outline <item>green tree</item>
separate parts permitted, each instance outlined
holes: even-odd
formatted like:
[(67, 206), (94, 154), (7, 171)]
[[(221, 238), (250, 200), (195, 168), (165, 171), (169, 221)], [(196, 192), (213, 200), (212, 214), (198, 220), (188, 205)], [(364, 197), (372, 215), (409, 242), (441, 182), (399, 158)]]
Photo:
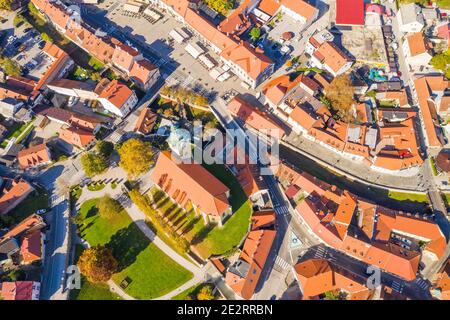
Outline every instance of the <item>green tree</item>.
[(102, 155), (103, 157), (107, 158), (111, 155), (114, 150), (114, 144), (108, 141), (99, 141), (96, 145), (96, 149), (98, 153)]
[(100, 216), (104, 218), (109, 220), (113, 220), (120, 215), (122, 211), (122, 207), (118, 201), (112, 198), (108, 195), (104, 195), (103, 197), (99, 198), (97, 202), (97, 206), (99, 213)]
[(153, 163), (153, 152), (149, 143), (136, 138), (132, 138), (124, 142), (118, 151), (120, 158), (120, 165), (127, 173), (130, 177), (135, 177), (148, 171)]
[(118, 263), (110, 250), (104, 246), (98, 245), (84, 250), (79, 259), (77, 265), (81, 272), (87, 279), (89, 281), (93, 283), (99, 283), (108, 281), (111, 277), (118, 269)]
[(85, 153), (81, 158), (81, 163), (84, 170), (87, 176), (92, 177), (101, 173), (105, 171), (108, 167), (105, 159), (103, 155), (90, 152), (89, 153)]
[(443, 71), (447, 69), (447, 67), (450, 63), (450, 54), (449, 50), (446, 51), (440, 54), (435, 55), (431, 60), (430, 63), (435, 69), (441, 70)]
[(53, 40), (47, 33), (43, 32), (41, 34), (41, 38), (45, 41), (51, 43), (53, 43)]
[(9, 58), (5, 57), (1, 57), (0, 60), (0, 66), (4, 71), (6, 75), (11, 76), (20, 76), (22, 73), (21, 67), (15, 62)]
[(7, 10), (11, 11), (12, 9), (13, 0), (0, 0), (0, 10)]
[(250, 33), (250, 37), (251, 37), (253, 41), (255, 41), (259, 39), (261, 35), (261, 29), (256, 27), (255, 27), (251, 29)]

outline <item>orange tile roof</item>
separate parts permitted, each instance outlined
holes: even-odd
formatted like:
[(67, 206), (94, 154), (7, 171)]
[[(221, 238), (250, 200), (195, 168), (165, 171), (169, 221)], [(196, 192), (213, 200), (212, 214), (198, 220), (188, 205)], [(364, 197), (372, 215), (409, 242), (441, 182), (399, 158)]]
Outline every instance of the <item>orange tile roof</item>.
[(379, 128), (380, 141), (378, 145), (385, 145), (389, 148), (385, 150), (383, 147), (377, 154), (374, 163), (375, 166), (386, 168), (392, 170), (399, 170), (422, 164), (423, 160), (420, 155), (418, 149), (418, 143), (414, 126), (414, 121), (412, 117), (402, 122), (394, 125), (388, 125)]
[(336, 73), (348, 62), (351, 60), (344, 52), (331, 42), (325, 42), (313, 53), (320, 61), (328, 66), (332, 70)]
[[(9, 188), (4, 187), (2, 192), (0, 194), (0, 215), (7, 213), (15, 207), (22, 201), (32, 192), (35, 190), (31, 184), (22, 179), (16, 182), (16, 181), (2, 177), (4, 183), (9, 182), (12, 184)], [(4, 181), (8, 179), (10, 181)]]
[(406, 38), (407, 40), (410, 52), (410, 55), (413, 57), (420, 54), (425, 53), (429, 50), (429, 47), (425, 37), (424, 37), (423, 33), (419, 32), (418, 32), (411, 35)]
[(276, 214), (274, 210), (265, 210), (263, 211), (258, 211), (253, 213), (251, 219), (252, 224), (251, 225), (251, 230), (257, 230), (263, 227), (274, 225), (276, 221)]
[(162, 151), (159, 156), (151, 175), (152, 180), (165, 192), (169, 194), (176, 202), (182, 206), (186, 206), (189, 201), (207, 215), (222, 216), (230, 207), (228, 200), (229, 189), (200, 164), (191, 164), (177, 163), (176, 159), (167, 151)]
[(15, 282), (4, 282), (0, 283), (0, 297), (4, 300), (30, 300), (34, 299), (33, 294), (33, 287), (36, 282), (30, 281), (17, 281)]
[(223, 50), (220, 55), (227, 60), (229, 60), (241, 67), (248, 76), (254, 80), (256, 80), (260, 74), (268, 68), (268, 67), (274, 63), (266, 56), (263, 53), (259, 48), (253, 49), (246, 41), (242, 41), (239, 43), (229, 47)]
[(119, 109), (121, 109), (130, 98), (134, 92), (125, 85), (121, 83), (117, 80), (113, 80), (107, 85), (103, 89), (99, 94), (99, 98), (107, 99), (111, 103)]
[(435, 288), (440, 290), (440, 299), (445, 300), (450, 300), (450, 260), (447, 260), (447, 261), (441, 271), (437, 274), (437, 278), (433, 286)]
[(30, 230), (33, 230), (40, 229), (45, 226), (45, 222), (41, 216), (36, 214), (33, 214), (23, 220), (18, 224), (11, 229), (1, 237), (0, 238), (0, 242), (4, 240), (9, 238), (16, 237)]
[(442, 141), (440, 138), (441, 134), (437, 132), (440, 131), (439, 125), (435, 115), (436, 111), (434, 105), (430, 99), (431, 96), (434, 91), (443, 91), (449, 87), (449, 82), (441, 75), (437, 76), (426, 76), (419, 78), (414, 81), (419, 102), (419, 106), (424, 124), (429, 146), (434, 147), (438, 147), (442, 146)]
[(286, 74), (276, 78), (270, 81), (263, 87), (262, 92), (266, 97), (268, 99), (273, 103), (277, 105), (281, 102), (282, 98), (298, 85), (303, 79), (303, 74), (300, 75), (293, 79), (290, 75)]
[(134, 62), (130, 71), (129, 74), (130, 77), (139, 83), (140, 83), (145, 86), (152, 76), (152, 75), (158, 68), (149, 61), (145, 59), (143, 59), (138, 61)]
[[(305, 179), (303, 174), (296, 175), (288, 170), (283, 170), (276, 173), (282, 183), (284, 178), (292, 177), (292, 180), (309, 194), (315, 196), (306, 198), (297, 205), (296, 210), (316, 235), (329, 245), (369, 264), (375, 265), (387, 271), (409, 280), (415, 279), (422, 252), (404, 249), (390, 241), (392, 232), (401, 235), (411, 236), (426, 243), (424, 250), (434, 253), (439, 259), (444, 254), (446, 246), (446, 239), (438, 225), (434, 222), (415, 218), (359, 199), (346, 191), (342, 193), (337, 190), (333, 191), (333, 187), (327, 184), (314, 183), (313, 179)], [(346, 232), (356, 208), (359, 212), (359, 219), (358, 228), (367, 236), (358, 238)], [(375, 213), (378, 217), (375, 222)]]
[(348, 299), (367, 299), (369, 296), (369, 290), (365, 285), (364, 280), (359, 280), (353, 275), (340, 268), (337, 267), (325, 259), (310, 259), (296, 264), (294, 268), (302, 288), (303, 297), (309, 298), (317, 296), (329, 291), (342, 290), (349, 294)]
[(272, 16), (277, 12), (281, 5), (279, 1), (273, 0), (263, 0), (259, 3), (258, 7), (260, 10), (266, 13), (271, 16)]
[(268, 256), (277, 232), (274, 230), (258, 230), (254, 231), (250, 231), (245, 241), (239, 258), (249, 264), (248, 274), (244, 277), (242, 277), (229, 271), (226, 273), (225, 282), (240, 296), (245, 299), (251, 299), (259, 280)]
[(53, 43), (47, 42), (43, 50), (46, 53), (54, 59), (54, 60), (48, 69), (44, 73), (35, 86), (35, 90), (39, 90), (45, 85), (52, 81), (61, 77), (61, 72), (66, 68), (68, 64), (72, 62), (68, 54)]
[(157, 118), (157, 114), (153, 112), (148, 108), (143, 108), (136, 122), (135, 128), (134, 130), (145, 135), (149, 134), (152, 130), (154, 126), (156, 123)]
[(22, 239), (22, 243), (20, 249), (23, 261), (26, 264), (32, 263), (32, 262), (41, 260), (42, 256), (42, 235), (40, 231), (37, 231), (30, 234), (25, 235)]
[(86, 147), (91, 143), (96, 140), (95, 136), (89, 131), (82, 129), (71, 127), (64, 128), (62, 127), (59, 131), (59, 138), (60, 138), (64, 141), (70, 144), (78, 147), (82, 149)]
[(18, 153), (17, 157), (20, 167), (24, 169), (30, 167), (36, 166), (42, 164), (47, 163), (51, 161), (51, 157), (48, 149), (46, 144), (41, 144), (22, 150)]
[(293, 11), (302, 16), (308, 20), (312, 19), (314, 16), (318, 11), (318, 9), (313, 6), (302, 0), (280, 0), (282, 5), (287, 8)]
[(233, 116), (239, 117), (240, 119), (253, 128), (260, 131), (271, 130), (267, 133), (275, 138), (280, 139), (285, 135), (285, 130), (273, 120), (269, 118), (270, 116), (244, 100), (236, 96), (228, 103), (227, 107)]

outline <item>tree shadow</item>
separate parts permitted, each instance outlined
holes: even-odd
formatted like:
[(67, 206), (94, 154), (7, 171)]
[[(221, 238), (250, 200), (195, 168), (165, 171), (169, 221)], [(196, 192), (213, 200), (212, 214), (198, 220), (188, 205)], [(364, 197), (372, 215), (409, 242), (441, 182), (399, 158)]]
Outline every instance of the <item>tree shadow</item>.
[(86, 215), (85, 219), (92, 217), (98, 214), (98, 208), (95, 206), (94, 206), (90, 208)]
[(111, 238), (109, 242), (106, 246), (111, 250), (114, 256), (118, 261), (118, 273), (135, 262), (137, 257), (143, 250), (149, 246), (150, 240), (143, 234), (135, 223), (131, 223), (128, 227), (118, 230)]
[(213, 224), (209, 224), (205, 226), (193, 237), (193, 238), (191, 242), (192, 245), (195, 245), (201, 243), (213, 229), (216, 226)]

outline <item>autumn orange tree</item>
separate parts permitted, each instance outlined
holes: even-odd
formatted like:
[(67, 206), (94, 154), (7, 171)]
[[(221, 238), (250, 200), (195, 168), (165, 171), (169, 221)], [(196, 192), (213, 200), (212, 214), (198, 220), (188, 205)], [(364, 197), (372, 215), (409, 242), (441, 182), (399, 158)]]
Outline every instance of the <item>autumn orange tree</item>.
[(84, 250), (78, 261), (77, 265), (80, 271), (87, 279), (89, 281), (93, 283), (99, 283), (108, 281), (111, 277), (118, 269), (118, 263), (110, 250), (104, 246), (98, 245)]
[(214, 299), (214, 295), (212, 289), (210, 285), (206, 285), (200, 289), (197, 295), (197, 300), (212, 300)]
[(138, 176), (148, 171), (153, 163), (153, 152), (150, 143), (141, 140), (136, 138), (132, 138), (124, 142), (118, 151), (120, 157), (120, 161), (119, 165), (126, 171), (129, 176), (134, 177)]
[(330, 101), (332, 110), (341, 120), (346, 122), (350, 122), (354, 121), (354, 116), (352, 108), (354, 101), (353, 97), (354, 95), (354, 89), (351, 83), (350, 78), (348, 74), (343, 74), (335, 77), (326, 91), (327, 92), (326, 97)]

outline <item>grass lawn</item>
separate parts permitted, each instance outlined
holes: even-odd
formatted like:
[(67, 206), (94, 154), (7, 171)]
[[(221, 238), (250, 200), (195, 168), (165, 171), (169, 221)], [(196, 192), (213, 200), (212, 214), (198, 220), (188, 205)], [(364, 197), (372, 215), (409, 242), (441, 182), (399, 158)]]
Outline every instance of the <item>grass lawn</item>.
[(105, 184), (91, 183), (93, 184), (89, 184), (87, 188), (88, 188), (89, 191), (99, 191), (105, 188), (106, 186), (106, 184)]
[(48, 196), (46, 191), (42, 188), (36, 187), (35, 193), (30, 195), (16, 207), (8, 213), (8, 216), (12, 217), (14, 221), (13, 222), (14, 224), (18, 223), (27, 217), (34, 213), (39, 209), (48, 208)]
[[(87, 281), (85, 277), (82, 277), (81, 282), (81, 286), (80, 290), (76, 289), (70, 291), (70, 300), (122, 300), (119, 296), (115, 294), (110, 291), (108, 285), (104, 284), (94, 284)], [(74, 263), (77, 263), (79, 257), (84, 249), (81, 245), (77, 244), (75, 248), (76, 250), (76, 254)]]
[(175, 203), (168, 198), (163, 192), (156, 188), (152, 188), (149, 192), (151, 193), (159, 210), (172, 224), (172, 229), (175, 231), (182, 231), (184, 236), (187, 241), (191, 242), (199, 232), (201, 232), (205, 227), (204, 220), (200, 215), (196, 215), (191, 205), (187, 210), (184, 210), (175, 205)]
[(252, 213), (251, 204), (239, 183), (234, 176), (225, 166), (213, 164), (215, 165), (204, 165), (210, 172), (227, 186), (230, 188), (231, 200), (233, 211), (233, 215), (227, 220), (222, 228), (216, 227), (206, 234), (206, 235), (196, 246), (199, 253), (204, 259), (212, 255), (218, 255), (223, 254), (237, 247), (246, 234), (250, 223), (250, 218)]
[(85, 239), (92, 245), (102, 244), (110, 248), (117, 259), (119, 263), (119, 272), (113, 276), (113, 280), (119, 285), (125, 278), (128, 278), (129, 286), (124, 289), (127, 293), (137, 298), (144, 299), (151, 299), (165, 294), (173, 290), (192, 278), (192, 274), (167, 256), (148, 239), (131, 220), (127, 213), (123, 211), (112, 221), (99, 216), (95, 206), (98, 199), (91, 199), (82, 204), (80, 208), (80, 217), (79, 228), (81, 236)]
[(441, 195), (447, 208), (450, 208), (450, 193), (442, 193)]
[(394, 191), (390, 190), (389, 193), (389, 197), (396, 200), (403, 201), (407, 200), (408, 201), (419, 202), (423, 202), (428, 203), (428, 198), (426, 194), (422, 194), (408, 193)]
[[(426, 5), (428, 4), (428, 0), (397, 0), (398, 5), (399, 4), (416, 3), (424, 5)], [(435, 2), (440, 8), (445, 9), (449, 9), (450, 7), (450, 0), (435, 0), (437, 1), (432, 1)]]

